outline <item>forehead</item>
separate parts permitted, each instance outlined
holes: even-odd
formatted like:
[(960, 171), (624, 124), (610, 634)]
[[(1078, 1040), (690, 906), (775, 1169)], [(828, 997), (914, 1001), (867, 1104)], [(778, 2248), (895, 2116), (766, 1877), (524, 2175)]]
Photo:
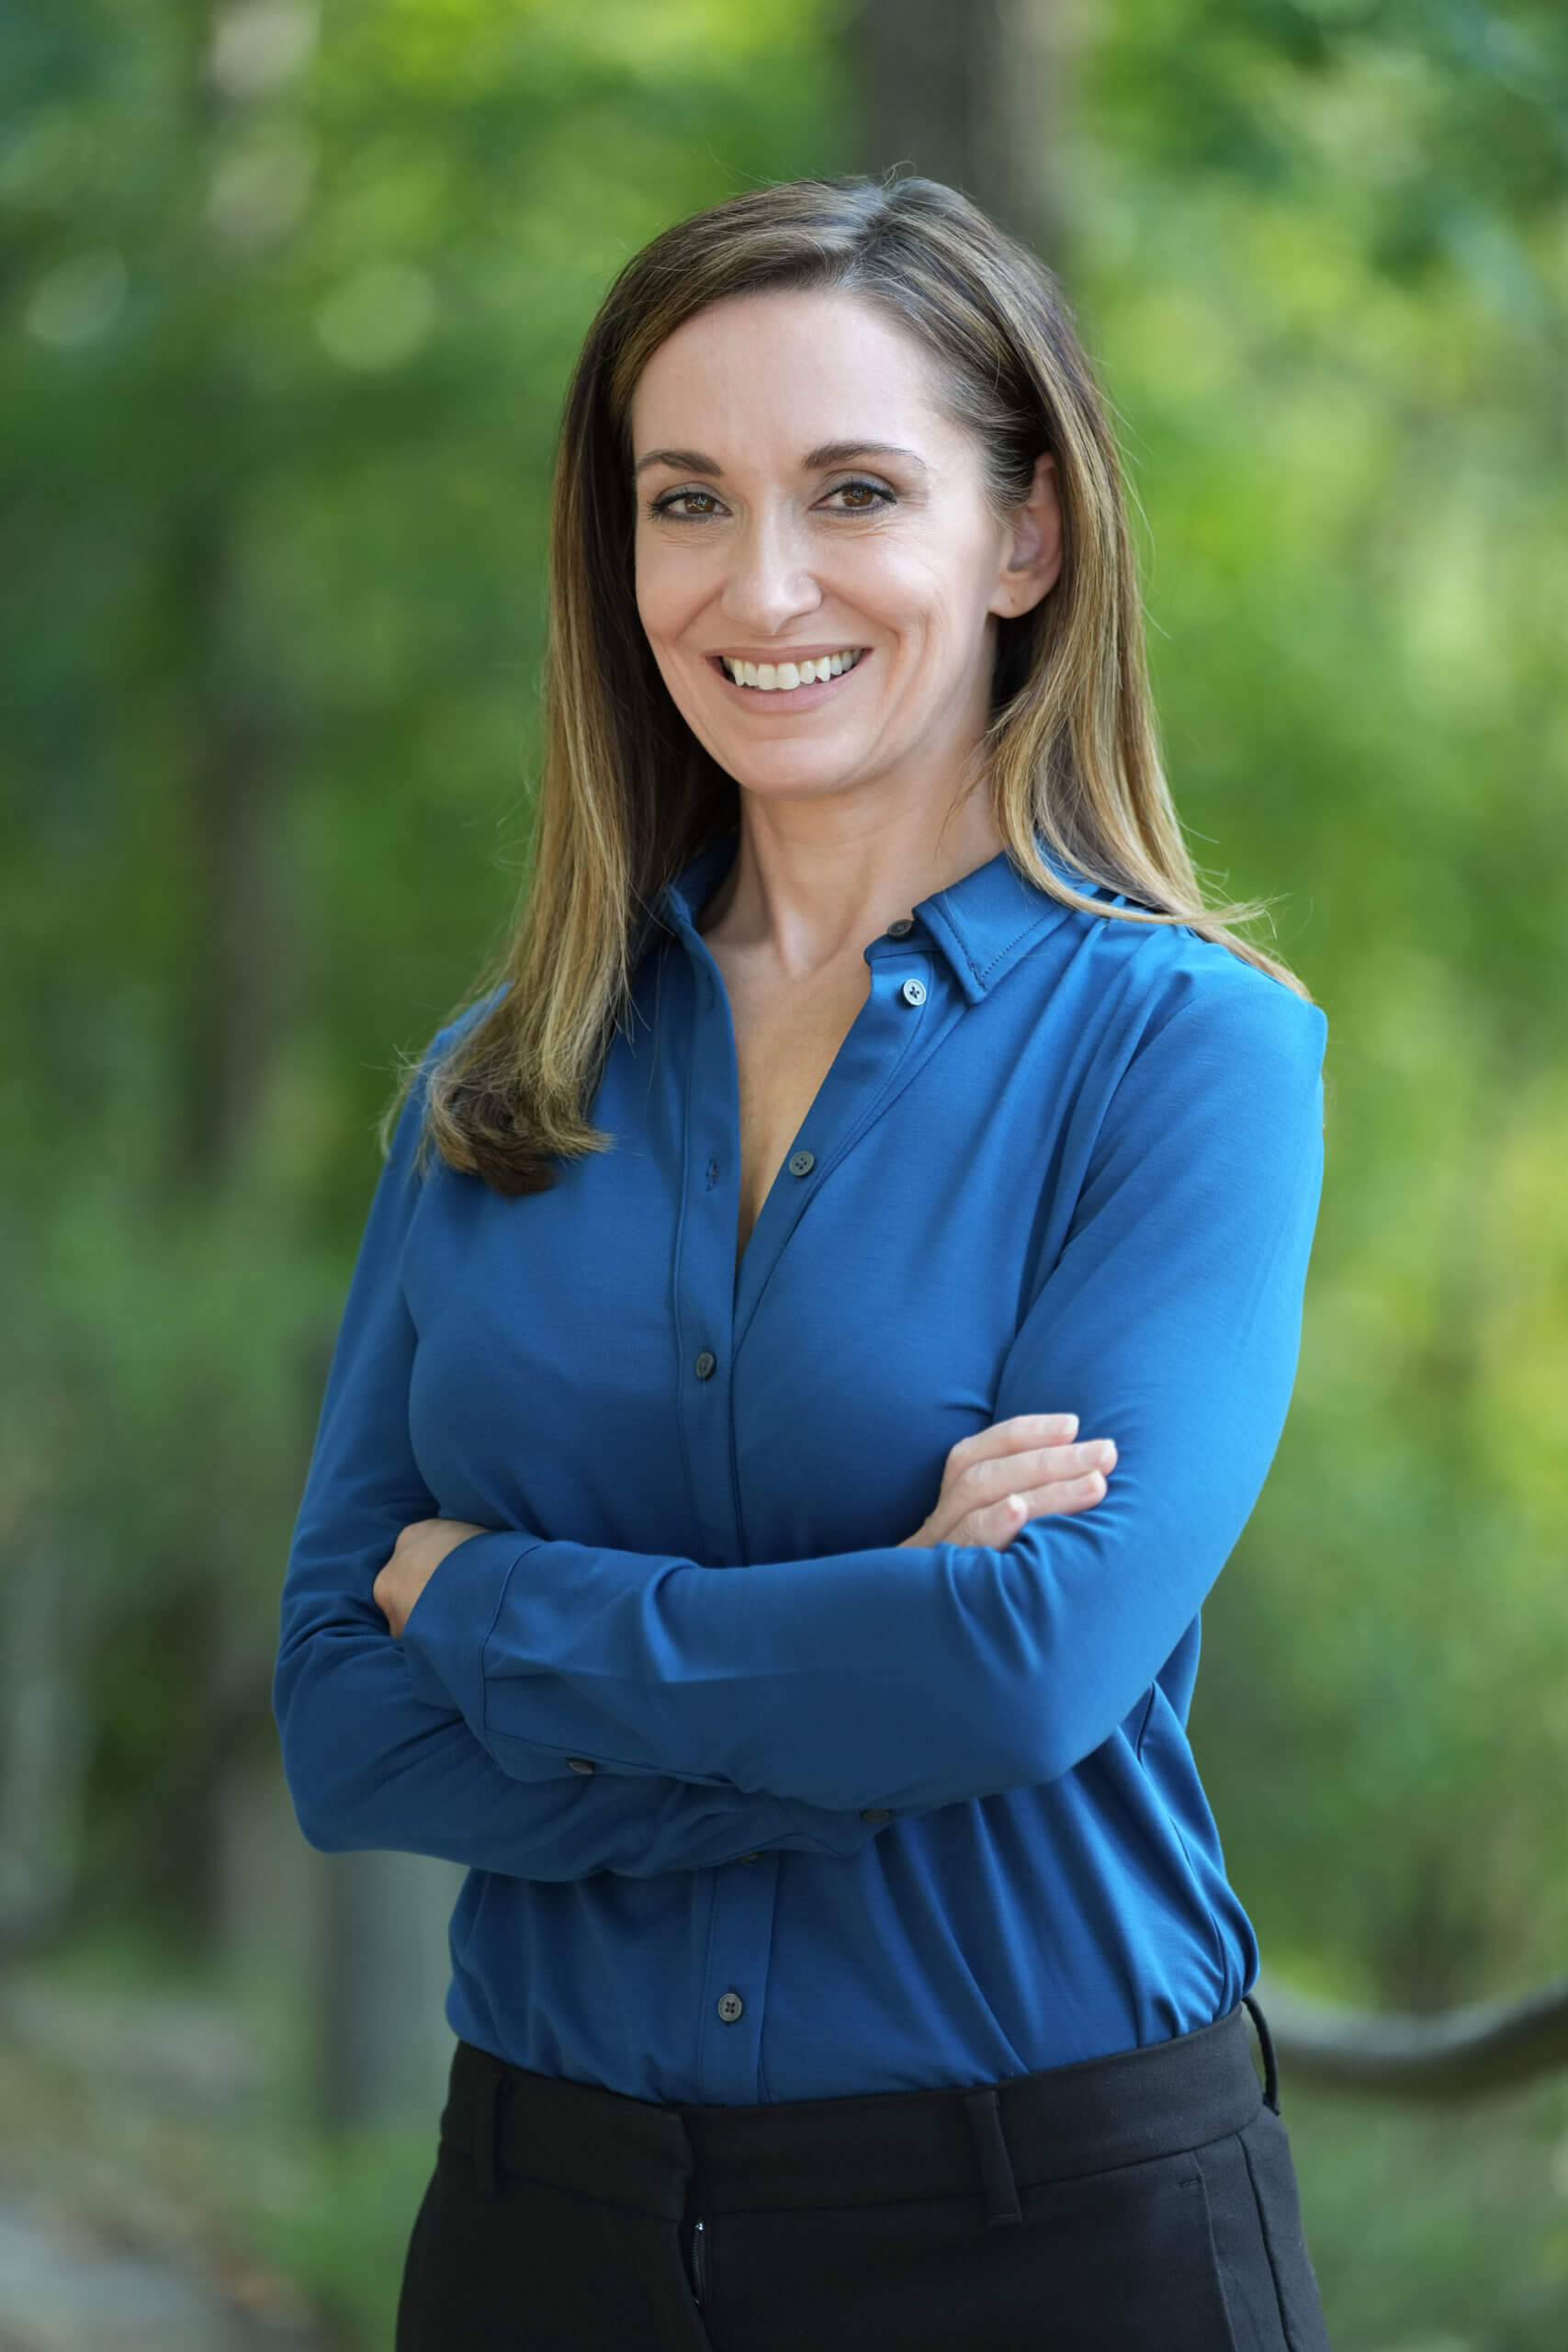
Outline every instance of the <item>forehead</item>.
[(726, 435), (755, 441), (761, 434), (801, 450), (829, 442), (919, 436), (921, 444), (946, 444), (957, 431), (942, 412), (936, 363), (915, 336), (884, 311), (849, 292), (790, 289), (728, 298), (695, 314), (665, 340), (648, 362), (633, 396), (630, 419), (635, 453), (677, 440), (707, 447)]

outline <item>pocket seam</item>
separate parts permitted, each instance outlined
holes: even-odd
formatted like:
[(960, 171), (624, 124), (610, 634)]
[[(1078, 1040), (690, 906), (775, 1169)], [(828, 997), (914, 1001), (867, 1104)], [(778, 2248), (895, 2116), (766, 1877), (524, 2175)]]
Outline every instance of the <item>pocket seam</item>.
[(1288, 2352), (1297, 2352), (1297, 2340), (1285, 2304), (1265, 2200), (1261, 2194), (1245, 2132), (1235, 2135), (1241, 2148), (1258, 2219), (1260, 2234), (1273, 2285), (1282, 2335)]
[(1201, 2163), (1195, 2162), (1190, 2182), (1184, 2185), (1196, 2186), (1201, 2199), (1211, 2272), (1226, 2333), (1225, 2352), (1241, 2352), (1231, 2306), (1213, 2232), (1213, 2213), (1207, 2183)]

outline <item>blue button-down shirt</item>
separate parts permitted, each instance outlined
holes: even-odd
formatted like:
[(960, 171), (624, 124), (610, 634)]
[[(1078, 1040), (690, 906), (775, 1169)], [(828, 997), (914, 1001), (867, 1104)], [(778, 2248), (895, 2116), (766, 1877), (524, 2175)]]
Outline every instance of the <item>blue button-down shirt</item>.
[[(453, 1918), (450, 2025), (512, 2063), (660, 2102), (750, 2103), (979, 2083), (1180, 2035), (1225, 2013), (1255, 1979), (1258, 1957), (1185, 1737), (1203, 1600), (1258, 1500), (1289, 1406), (1322, 1169), (1322, 1010), (1186, 926), (1144, 926), (1061, 906), (998, 854), (867, 945), (870, 989), (736, 1261), (739, 1170), (737, 1063), (726, 988), (695, 922), (735, 854), (728, 833), (670, 888), (591, 1111), (615, 1148), (562, 1165), (553, 1191), (507, 1199), (435, 1159), (426, 1180), (411, 1172), (421, 1095), (411, 1096), (374, 1199), (334, 1356), (288, 1567), (276, 1697), (288, 1775), (304, 1833), (322, 1848), (402, 1848), (471, 1866)], [(1066, 1410), (1121, 1449), (1106, 1495), (1089, 1510), (1032, 1520), (1006, 1547), (906, 1544), (934, 1505), (951, 1445), (1005, 1416)], [(447, 1555), (394, 1640), (370, 1594), (400, 1525), (436, 1514), (483, 1527)]]

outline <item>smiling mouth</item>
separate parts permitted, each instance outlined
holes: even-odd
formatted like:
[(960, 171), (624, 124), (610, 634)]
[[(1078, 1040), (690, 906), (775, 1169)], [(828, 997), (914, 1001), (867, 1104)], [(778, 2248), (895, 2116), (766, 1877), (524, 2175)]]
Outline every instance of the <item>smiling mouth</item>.
[(763, 693), (788, 693), (845, 674), (858, 665), (867, 648), (848, 648), (833, 653), (796, 662), (756, 663), (721, 655), (716, 657), (723, 672), (732, 684)]

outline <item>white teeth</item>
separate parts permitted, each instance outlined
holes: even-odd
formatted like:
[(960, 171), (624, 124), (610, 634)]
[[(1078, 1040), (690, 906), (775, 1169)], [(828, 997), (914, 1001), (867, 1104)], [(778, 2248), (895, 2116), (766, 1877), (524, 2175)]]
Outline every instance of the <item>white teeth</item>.
[(789, 691), (841, 675), (856, 665), (864, 649), (850, 650), (797, 662), (755, 663), (726, 656), (720, 657), (727, 674), (733, 683), (764, 692)]

